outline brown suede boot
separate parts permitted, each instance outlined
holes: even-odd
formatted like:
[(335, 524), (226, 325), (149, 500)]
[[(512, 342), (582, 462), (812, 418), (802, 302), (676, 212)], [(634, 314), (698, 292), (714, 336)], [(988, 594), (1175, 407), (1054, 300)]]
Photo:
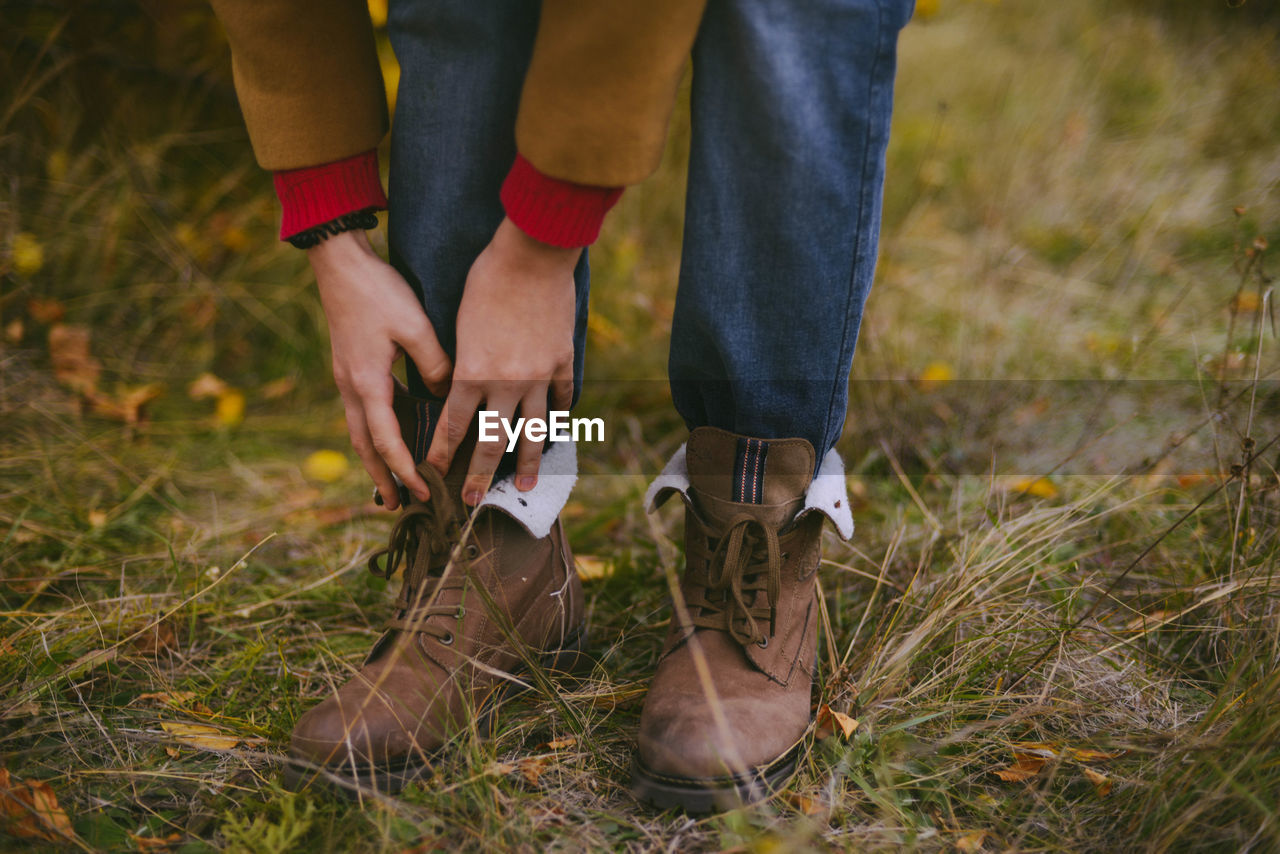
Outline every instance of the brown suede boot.
[[(292, 734), (287, 779), (294, 787), (322, 778), (350, 792), (365, 786), (392, 794), (426, 770), (431, 756), (472, 722), (484, 722), (502, 698), (530, 685), (527, 674), (539, 664), (553, 672), (569, 672), (585, 662), (580, 653), (583, 637), (583, 591), (559, 520), (546, 538), (534, 538), (520, 523), (499, 509), (483, 506), (468, 515), (459, 495), (476, 429), (471, 438), (458, 452), (446, 479), (425, 462), (418, 467), (432, 493), (429, 502), (408, 501), (392, 530), (389, 547), (370, 557), (370, 572), (388, 578), (403, 564), (404, 579), (393, 617), (360, 670), (335, 693), (300, 717)], [(396, 407), (410, 449), (423, 438), (412, 417), (406, 417), (403, 397)]]
[(687, 473), (685, 552), (687, 568), (680, 588), (685, 609), (678, 607), (642, 712), (633, 784), (637, 797), (661, 808), (678, 807), (696, 813), (761, 799), (793, 774), (811, 717), (811, 688), (817, 650), (818, 607), (815, 584), (824, 516), (815, 512), (800, 514), (815, 467), (814, 449), (803, 439), (758, 440), (707, 427), (693, 430), (686, 447)]

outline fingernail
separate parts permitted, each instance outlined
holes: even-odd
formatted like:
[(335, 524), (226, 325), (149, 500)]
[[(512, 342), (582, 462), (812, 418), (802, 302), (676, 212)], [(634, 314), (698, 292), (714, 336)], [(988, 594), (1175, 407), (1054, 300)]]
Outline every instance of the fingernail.
[(464, 502), (472, 506), (478, 505), (483, 495), (477, 490), (469, 490), (463, 495)]
[(429, 500), (430, 494), (424, 490), (415, 492), (415, 495), (420, 502), (425, 502)]
[(536, 476), (530, 475), (523, 475), (517, 478), (517, 488), (523, 491), (531, 490), (535, 486), (537, 481)]

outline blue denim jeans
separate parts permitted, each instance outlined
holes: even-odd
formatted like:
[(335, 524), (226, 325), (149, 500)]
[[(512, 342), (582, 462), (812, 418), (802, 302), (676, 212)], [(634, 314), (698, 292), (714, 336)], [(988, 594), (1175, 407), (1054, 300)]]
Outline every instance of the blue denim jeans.
[[(760, 438), (801, 436), (811, 442), (819, 460), (840, 436), (848, 401), (848, 377), (857, 335), (875, 264), (898, 32), (910, 17), (914, 0), (710, 0), (693, 49), (692, 136), (684, 240), (669, 363), (674, 404), (691, 429), (705, 424)], [(515, 157), (514, 122), (539, 15), (533, 0), (397, 0), (390, 4), (389, 31), (402, 70), (392, 140), (389, 225), (392, 261), (419, 292), (444, 349), (454, 353), (454, 320), (468, 270), (502, 219), (499, 188)], [(581, 386), (587, 315), (588, 266), (585, 252), (577, 271), (576, 388)], [(411, 370), (411, 391), (426, 394)]]

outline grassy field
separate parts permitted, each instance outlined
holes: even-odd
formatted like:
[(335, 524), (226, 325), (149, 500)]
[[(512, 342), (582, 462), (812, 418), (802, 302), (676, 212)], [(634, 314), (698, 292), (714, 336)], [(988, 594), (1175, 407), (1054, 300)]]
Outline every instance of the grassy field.
[(640, 705), (668, 621), (663, 573), (679, 568), (679, 520), (640, 511), (644, 483), (684, 437), (662, 381), (678, 256), (687, 116), (678, 115), (662, 172), (627, 194), (596, 249), (586, 411), (609, 418), (612, 442), (583, 454), (584, 477), (564, 516), (585, 572), (596, 670), (584, 681), (507, 706), (492, 738), (464, 731), (428, 783), (358, 805), (280, 788), (280, 758), (294, 720), (353, 668), (378, 634), (393, 592), (363, 569), (389, 528), (350, 452), (328, 369), (322, 318), (301, 255), (277, 243), (270, 180), (251, 163), (214, 26), (199, 6), (111, 1), (66, 16), (49, 2), (14, 3), (0, 34), (0, 849), (308, 851), (555, 850), (1280, 851), (1280, 542), (1277, 537), (1280, 389), (1270, 286), (1280, 215), (1280, 53), (1275, 16), (1261, 3), (930, 0), (904, 33), (879, 274), (859, 348), (843, 450), (858, 530), (851, 544), (829, 540), (821, 580), (827, 615), (819, 703), (857, 719), (853, 732), (817, 733), (799, 776), (764, 805), (703, 818), (646, 811), (625, 790)]

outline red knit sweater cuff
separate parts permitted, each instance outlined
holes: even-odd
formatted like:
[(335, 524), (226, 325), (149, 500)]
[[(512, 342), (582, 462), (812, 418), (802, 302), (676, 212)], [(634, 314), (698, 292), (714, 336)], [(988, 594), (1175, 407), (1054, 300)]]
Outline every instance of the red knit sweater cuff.
[(321, 165), (274, 172), (274, 186), (283, 210), (280, 239), (284, 240), (305, 230), (353, 212), (370, 208), (383, 209), (388, 205), (380, 180), (377, 150), (372, 149), (360, 154)]
[(521, 155), (517, 154), (516, 159), (502, 186), (500, 197), (507, 216), (525, 233), (539, 241), (562, 248), (576, 248), (590, 245), (597, 239), (605, 216), (622, 195), (623, 187), (600, 187), (577, 184), (544, 175)]

